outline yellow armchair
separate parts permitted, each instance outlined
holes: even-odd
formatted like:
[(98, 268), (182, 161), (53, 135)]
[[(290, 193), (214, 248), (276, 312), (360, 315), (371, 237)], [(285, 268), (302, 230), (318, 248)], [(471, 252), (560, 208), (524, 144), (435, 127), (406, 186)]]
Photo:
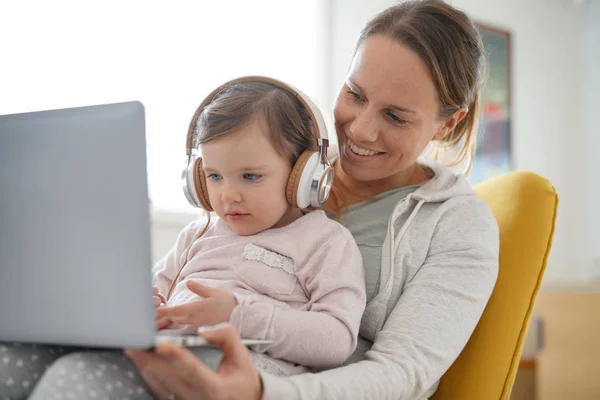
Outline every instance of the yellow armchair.
[(500, 233), (500, 262), (498, 279), (490, 300), (479, 323), (464, 350), (441, 380), (439, 387), (432, 400), (505, 400), (509, 399), (534, 305), (541, 283), (552, 241), (558, 204), (558, 198), (555, 188), (545, 179), (531, 172), (512, 172), (489, 180), (477, 186), (475, 190), (487, 203), (498, 221)]

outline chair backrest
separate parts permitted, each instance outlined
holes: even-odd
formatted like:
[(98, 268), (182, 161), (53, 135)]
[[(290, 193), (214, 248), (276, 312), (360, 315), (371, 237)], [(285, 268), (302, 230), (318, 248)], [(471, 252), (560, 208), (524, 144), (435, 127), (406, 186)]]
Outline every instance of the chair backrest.
[(486, 201), (498, 222), (500, 233), (500, 262), (498, 279), (492, 295), (480, 321), (464, 350), (441, 380), (439, 388), (432, 399), (439, 400), (509, 400), (528, 327), (545, 268), (553, 236), (558, 203), (558, 197), (555, 189), (547, 180), (531, 172), (512, 172), (491, 179), (479, 185), (474, 190)]

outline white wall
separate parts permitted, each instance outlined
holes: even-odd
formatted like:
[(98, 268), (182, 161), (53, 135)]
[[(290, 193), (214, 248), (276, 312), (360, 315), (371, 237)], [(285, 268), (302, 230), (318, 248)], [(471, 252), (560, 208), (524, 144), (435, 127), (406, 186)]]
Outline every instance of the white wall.
[(192, 221), (202, 217), (202, 213), (200, 210), (196, 211), (190, 207), (190, 213), (174, 212), (170, 213), (164, 212), (153, 212), (151, 224), (152, 254), (152, 261), (153, 265), (163, 257), (174, 245), (183, 228)]
[[(600, 212), (592, 205), (600, 199), (599, 179), (588, 171), (599, 171), (596, 163), (595, 150), (600, 148), (599, 127), (595, 115), (600, 109), (599, 83), (600, 75), (600, 42), (599, 13), (570, 6), (566, 0), (453, 0), (454, 5), (465, 10), (477, 21), (509, 30), (512, 34), (513, 130), (514, 168), (534, 171), (549, 179), (555, 185), (561, 200), (554, 244), (545, 281), (574, 280), (586, 280), (594, 275), (593, 265), (596, 258), (600, 259), (600, 252), (592, 246), (600, 245)], [(334, 58), (332, 66), (331, 101), (345, 77), (356, 38), (363, 23), (376, 13), (395, 2), (388, 0), (333, 0), (333, 49)], [(593, 84), (599, 89), (582, 93)], [(591, 8), (598, 10), (597, 0), (592, 0)], [(585, 69), (581, 58), (588, 60)], [(582, 42), (588, 53), (582, 52)]]
[(584, 89), (582, 93), (582, 106), (584, 139), (580, 146), (581, 151), (585, 156), (582, 168), (584, 172), (583, 181), (585, 182), (583, 196), (583, 206), (589, 213), (589, 224), (584, 223), (592, 258), (592, 275), (600, 280), (600, 157), (598, 153), (600, 149), (600, 121), (598, 113), (600, 112), (600, 1), (595, 0), (585, 12), (582, 19), (583, 44), (581, 48), (582, 70)]

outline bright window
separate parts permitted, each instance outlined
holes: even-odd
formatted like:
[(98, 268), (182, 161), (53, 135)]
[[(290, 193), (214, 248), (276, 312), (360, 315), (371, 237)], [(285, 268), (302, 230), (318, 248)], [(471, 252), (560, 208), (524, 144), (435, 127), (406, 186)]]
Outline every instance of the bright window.
[(189, 120), (204, 96), (223, 81), (246, 74), (266, 74), (288, 81), (306, 92), (323, 106), (328, 83), (324, 81), (327, 59), (326, 2), (321, 0), (299, 1), (286, 0), (153, 2), (147, 1), (114, 1), (92, 2), (59, 0), (48, 2), (13, 1), (4, 3), (0, 17), (0, 38), (2, 53), (0, 68), (0, 114), (12, 113), (140, 99), (146, 105), (149, 184), (151, 198), (155, 209), (163, 211), (179, 211), (190, 210), (181, 190), (180, 177), (184, 159), (184, 144)]

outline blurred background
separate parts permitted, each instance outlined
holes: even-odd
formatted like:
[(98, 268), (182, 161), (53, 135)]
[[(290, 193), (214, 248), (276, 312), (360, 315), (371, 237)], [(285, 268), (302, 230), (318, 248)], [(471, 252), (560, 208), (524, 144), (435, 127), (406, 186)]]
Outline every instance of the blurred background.
[[(387, 0), (221, 0), (158, 2), (130, 0), (94, 2), (80, 1), (0, 1), (0, 114), (5, 114), (140, 99), (146, 107), (147, 131), (148, 183), (153, 212), (153, 257), (156, 262), (172, 245), (181, 228), (200, 214), (186, 203), (179, 181), (184, 159), (184, 142), (189, 120), (204, 96), (220, 83), (243, 74), (266, 74), (288, 81), (313, 97), (331, 122), (332, 104), (348, 69), (357, 36), (363, 24), (376, 13), (395, 2)], [(510, 170), (531, 170), (547, 178), (555, 185), (561, 200), (554, 243), (512, 397), (516, 399), (600, 399), (600, 211), (600, 167), (598, 163), (600, 144), (600, 0), (453, 0), (454, 5), (466, 11), (475, 20), (483, 36), (490, 63), (490, 76), (484, 91), (477, 160), (469, 178), (473, 184)]]

